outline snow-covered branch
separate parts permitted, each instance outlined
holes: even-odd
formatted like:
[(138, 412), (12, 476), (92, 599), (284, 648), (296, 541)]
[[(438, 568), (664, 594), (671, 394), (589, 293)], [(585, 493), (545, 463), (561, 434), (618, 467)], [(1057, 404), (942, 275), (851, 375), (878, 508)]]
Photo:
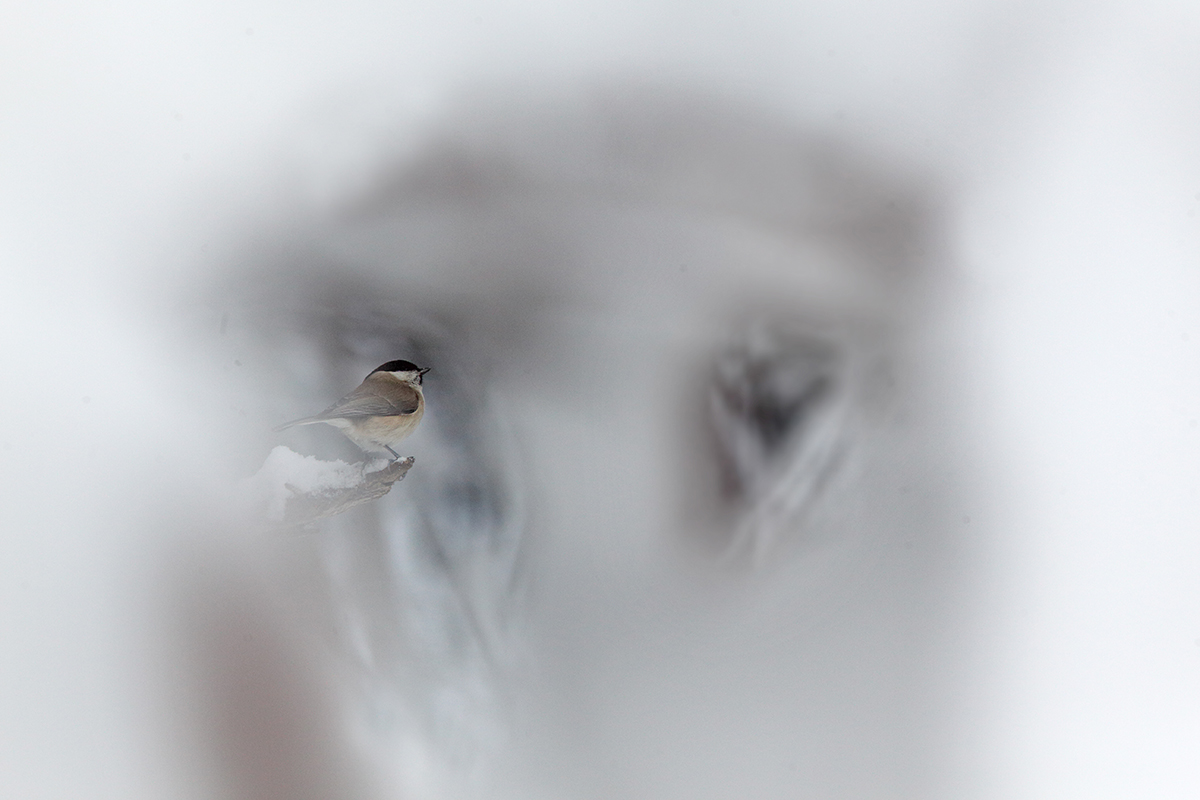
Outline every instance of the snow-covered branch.
[(340, 514), (354, 507), (385, 496), (396, 483), (404, 478), (415, 460), (411, 457), (384, 463), (383, 467), (371, 470), (382, 462), (351, 464), (341, 461), (323, 461), (311, 456), (305, 456), (281, 446), (273, 449), (258, 472), (241, 487), (251, 514), (273, 527), (298, 527)]

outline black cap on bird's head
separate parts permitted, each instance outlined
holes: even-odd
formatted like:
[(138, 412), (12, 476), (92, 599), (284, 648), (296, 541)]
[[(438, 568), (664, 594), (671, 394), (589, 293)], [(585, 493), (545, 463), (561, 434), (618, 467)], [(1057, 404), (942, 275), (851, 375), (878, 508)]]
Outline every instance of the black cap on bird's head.
[(394, 360), (385, 363), (373, 370), (370, 374), (374, 374), (380, 372), (413, 372), (417, 373), (417, 382), (421, 383), (424, 374), (430, 371), (430, 368), (421, 368), (409, 361), (405, 360)]

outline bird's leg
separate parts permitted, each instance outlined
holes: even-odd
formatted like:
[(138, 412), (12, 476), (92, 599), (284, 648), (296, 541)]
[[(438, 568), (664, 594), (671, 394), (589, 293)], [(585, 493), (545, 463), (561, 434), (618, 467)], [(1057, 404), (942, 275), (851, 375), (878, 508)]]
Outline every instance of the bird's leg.
[(394, 460), (399, 460), (400, 456), (388, 445), (384, 445), (385, 449), (392, 454)]

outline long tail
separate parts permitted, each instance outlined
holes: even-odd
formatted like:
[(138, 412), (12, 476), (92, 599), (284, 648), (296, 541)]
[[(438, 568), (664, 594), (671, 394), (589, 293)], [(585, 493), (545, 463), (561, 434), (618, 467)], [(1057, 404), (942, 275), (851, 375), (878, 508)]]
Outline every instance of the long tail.
[(273, 428), (273, 432), (279, 432), (288, 429), (292, 427), (327, 422), (325, 418), (318, 416), (294, 420), (280, 425)]

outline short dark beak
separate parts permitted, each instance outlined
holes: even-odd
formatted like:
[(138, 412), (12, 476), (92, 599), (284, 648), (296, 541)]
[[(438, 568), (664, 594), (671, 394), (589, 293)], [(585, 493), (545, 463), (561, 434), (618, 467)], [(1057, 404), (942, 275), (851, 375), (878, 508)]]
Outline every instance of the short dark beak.
[(431, 370), (431, 368), (423, 368), (418, 370), (419, 376), (423, 376)]

